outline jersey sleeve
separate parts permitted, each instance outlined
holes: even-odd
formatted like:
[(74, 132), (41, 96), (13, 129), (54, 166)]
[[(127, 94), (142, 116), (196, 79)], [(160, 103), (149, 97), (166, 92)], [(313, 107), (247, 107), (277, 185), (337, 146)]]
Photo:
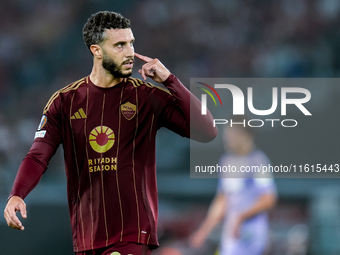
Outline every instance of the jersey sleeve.
[(209, 111), (206, 116), (201, 115), (201, 103), (172, 73), (163, 84), (167, 87), (172, 95), (172, 98), (165, 107), (162, 117), (162, 122), (164, 126), (182, 136), (187, 137), (200, 142), (208, 142), (214, 139), (217, 134), (217, 128), (213, 126), (213, 117)]
[(61, 125), (60, 102), (60, 97), (52, 97), (45, 108), (43, 117), (37, 131), (36, 130), (34, 141), (29, 151), (23, 160), (20, 166), (11, 192), (9, 198), (13, 196), (20, 196), (23, 200), (37, 184), (46, 170), (50, 160), (55, 153), (61, 141)]

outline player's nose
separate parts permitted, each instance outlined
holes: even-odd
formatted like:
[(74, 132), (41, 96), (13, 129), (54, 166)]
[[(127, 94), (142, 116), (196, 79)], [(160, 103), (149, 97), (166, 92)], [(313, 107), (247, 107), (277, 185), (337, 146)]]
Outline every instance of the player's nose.
[(126, 49), (126, 55), (127, 57), (131, 57), (134, 58), (134, 52), (135, 54), (134, 47), (133, 45), (128, 45)]

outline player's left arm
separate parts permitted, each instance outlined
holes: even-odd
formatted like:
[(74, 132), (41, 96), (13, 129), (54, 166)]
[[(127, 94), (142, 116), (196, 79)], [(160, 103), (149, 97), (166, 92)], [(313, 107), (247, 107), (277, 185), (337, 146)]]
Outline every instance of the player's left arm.
[(214, 139), (217, 134), (217, 128), (213, 126), (213, 118), (210, 112), (208, 110), (207, 115), (201, 116), (201, 104), (199, 100), (166, 68), (158, 59), (154, 59), (135, 53), (135, 56), (145, 62), (139, 72), (146, 81), (149, 76), (156, 82), (163, 83), (169, 90), (175, 99), (174, 103), (170, 104), (165, 108), (166, 126), (170, 129), (183, 136), (202, 142), (208, 142)]

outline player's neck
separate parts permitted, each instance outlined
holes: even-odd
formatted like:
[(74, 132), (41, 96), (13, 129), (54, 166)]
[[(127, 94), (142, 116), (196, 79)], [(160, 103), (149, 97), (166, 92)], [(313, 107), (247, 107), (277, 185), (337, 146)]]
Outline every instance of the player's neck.
[(112, 87), (122, 82), (123, 78), (117, 78), (102, 68), (96, 68), (94, 66), (90, 75), (90, 79), (92, 82), (94, 84), (99, 87), (107, 88)]

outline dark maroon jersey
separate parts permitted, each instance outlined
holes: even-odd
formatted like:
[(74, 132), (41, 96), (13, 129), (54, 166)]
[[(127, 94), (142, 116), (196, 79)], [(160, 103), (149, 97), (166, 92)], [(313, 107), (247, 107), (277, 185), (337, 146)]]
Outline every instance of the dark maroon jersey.
[[(109, 88), (102, 88), (95, 85), (86, 77), (60, 90), (53, 95), (47, 104), (32, 147), (20, 166), (11, 194), (25, 198), (38, 182), (59, 145), (63, 145), (67, 179), (68, 201), (72, 227), (74, 248), (76, 252), (104, 247), (120, 241), (134, 242), (150, 245), (158, 245), (157, 234), (157, 220), (158, 214), (155, 157), (155, 140), (157, 130), (161, 127), (166, 127), (185, 137), (190, 137), (190, 100), (197, 100), (180, 82), (173, 74), (164, 83), (168, 90), (153, 85), (134, 78), (127, 78), (117, 85)], [(197, 140), (205, 141), (213, 139), (218, 131), (212, 126), (212, 117), (208, 114), (193, 130), (191, 137)], [(197, 114), (201, 111), (197, 106)]]

